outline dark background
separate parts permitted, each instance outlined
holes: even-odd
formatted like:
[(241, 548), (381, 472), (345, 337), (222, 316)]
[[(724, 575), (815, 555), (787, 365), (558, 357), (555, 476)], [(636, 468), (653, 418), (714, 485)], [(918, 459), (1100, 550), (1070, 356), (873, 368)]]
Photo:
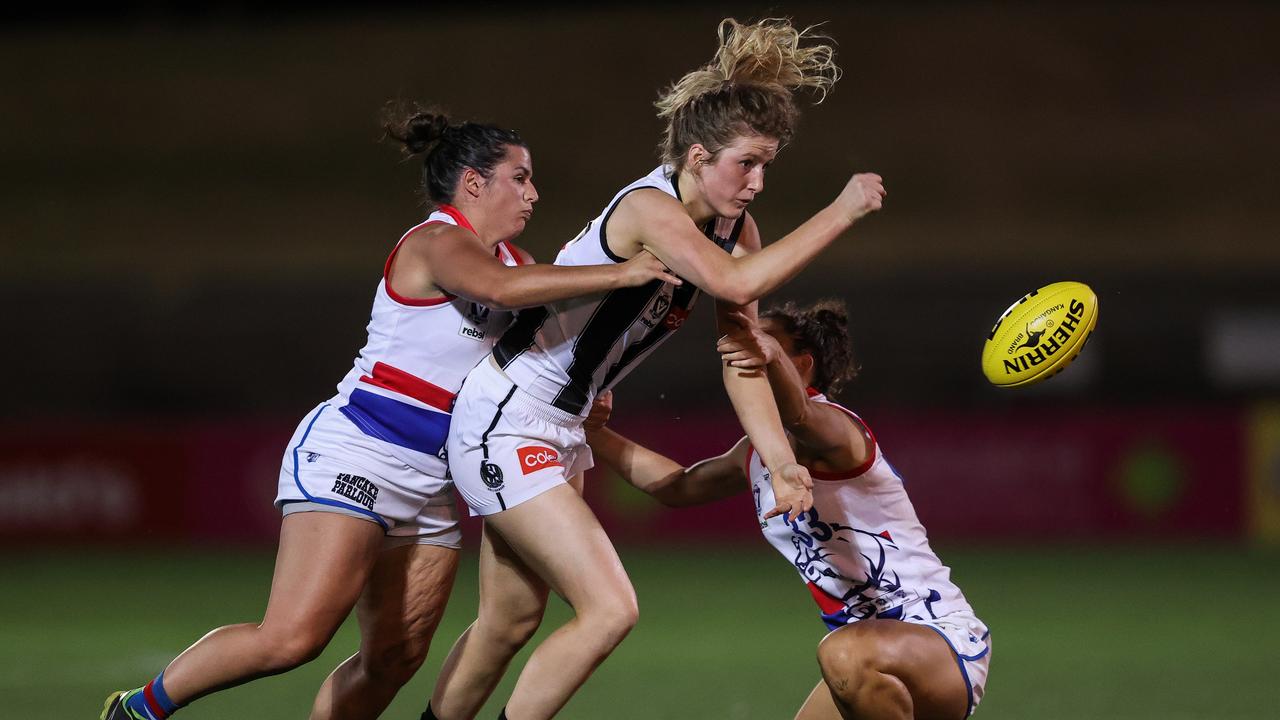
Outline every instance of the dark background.
[[(623, 185), (652, 168), (660, 129), (651, 104), (663, 86), (711, 56), (721, 7), (666, 3), (605, 10), (582, 6), (495, 4), (443, 10), (433, 5), (288, 5), (206, 4), (180, 9), (141, 3), (67, 18), (50, 11), (6, 24), (0, 45), (0, 305), (12, 344), (2, 367), (14, 381), (0, 412), (9, 417), (297, 414), (328, 395), (363, 342), (363, 327), (383, 259), (402, 231), (420, 219), (416, 166), (379, 141), (379, 110), (391, 98), (418, 99), (519, 130), (531, 143), (542, 200), (521, 242), (545, 262)], [(879, 171), (891, 192), (885, 210), (850, 233), (778, 296), (805, 299), (835, 295), (848, 300), (864, 374), (847, 397), (861, 407), (1245, 402), (1280, 388), (1280, 243), (1276, 236), (1280, 113), (1280, 11), (1265, 6), (852, 4), (787, 6), (798, 24), (826, 20), (846, 74), (826, 103), (806, 108), (800, 131), (770, 172), (766, 190), (753, 209), (767, 241), (779, 237), (832, 199), (852, 170)], [(1101, 321), (1089, 350), (1069, 372), (1038, 388), (1010, 393), (987, 387), (977, 361), (986, 330), (1007, 304), (1034, 287), (1065, 278), (1088, 282), (1100, 296)], [(677, 416), (685, 407), (720, 401), (709, 306), (703, 304), (691, 325), (622, 385), (620, 400)], [(1242, 328), (1266, 367), (1241, 377), (1221, 365), (1221, 339)], [(767, 7), (733, 5), (740, 18), (760, 17)]]
[[(846, 74), (824, 105), (809, 108), (753, 209), (766, 241), (779, 238), (833, 198), (854, 170), (884, 175), (889, 200), (770, 301), (838, 296), (848, 301), (863, 374), (843, 398), (867, 419), (903, 477), (932, 540), (999, 646), (979, 718), (1272, 719), (1280, 653), (1280, 403), (1280, 9), (1269, 4), (1055, 3), (633, 4), (610, 8), (562, 3), (340, 3), (41, 5), (0, 15), (0, 368), (7, 380), (0, 408), (0, 694), (16, 718), (90, 717), (109, 690), (141, 685), (208, 628), (258, 618), (266, 601), (279, 516), (271, 504), (287, 438), (304, 412), (329, 397), (360, 347), (383, 260), (402, 232), (422, 219), (417, 168), (380, 140), (379, 112), (390, 99), (417, 99), (519, 130), (531, 144), (541, 201), (521, 243), (547, 262), (619, 188), (653, 168), (661, 129), (651, 103), (668, 83), (711, 58), (718, 19), (791, 15), (799, 25), (824, 20)], [(641, 624), (566, 708), (564, 718), (773, 720), (791, 716), (818, 677), (812, 652), (823, 631), (791, 565), (761, 541), (746, 497), (679, 511), (663, 509), (605, 472), (589, 475), (587, 497), (619, 548), (643, 607)], [(741, 435), (721, 390), (710, 303), (702, 303), (686, 328), (619, 386), (614, 425), (684, 462), (720, 452)], [(1100, 299), (1100, 323), (1087, 349), (1066, 371), (1041, 385), (1001, 391), (982, 378), (978, 355), (995, 317), (1028, 290), (1068, 278), (1091, 284)], [(187, 719), (299, 717), (324, 677), (359, 641), (348, 622), (320, 661), (201, 700), (182, 712)], [(430, 658), (385, 717), (418, 717), (449, 644), (475, 616), (476, 564), (468, 553)], [(516, 674), (510, 673), (481, 717), (495, 717)], [(570, 614), (554, 600), (543, 635)]]

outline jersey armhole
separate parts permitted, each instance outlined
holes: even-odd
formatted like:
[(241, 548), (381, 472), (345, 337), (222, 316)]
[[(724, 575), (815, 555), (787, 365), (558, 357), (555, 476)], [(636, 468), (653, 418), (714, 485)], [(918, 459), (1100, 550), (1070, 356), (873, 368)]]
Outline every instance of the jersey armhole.
[[(810, 473), (814, 478), (827, 481), (838, 481), (854, 479), (868, 472), (875, 463), (879, 451), (878, 444), (872, 431), (861, 418), (851, 411), (836, 403), (827, 401), (822, 403), (840, 411), (847, 416), (851, 423), (862, 432), (864, 441), (867, 445), (867, 456), (863, 463), (848, 472), (828, 472), (811, 469)], [(809, 400), (812, 402), (823, 402), (821, 401)]]
[(613, 213), (623, 200), (630, 194), (638, 190), (651, 189), (661, 192), (661, 188), (651, 185), (643, 185), (627, 189), (619, 194), (603, 215), (599, 229), (599, 234), (601, 249), (604, 254), (616, 263), (626, 262), (627, 258), (621, 257), (612, 252), (608, 245), (606, 232), (608, 222)]
[(456, 297), (442, 290), (443, 297), (437, 298), (413, 298), (400, 295), (392, 287), (390, 283), (390, 273), (393, 262), (405, 240), (416, 231), (429, 226), (442, 224), (447, 225), (451, 224), (440, 220), (423, 222), (412, 228), (402, 236), (388, 256), (383, 268), (383, 283), (388, 297), (398, 304), (410, 307), (431, 307), (450, 302)]

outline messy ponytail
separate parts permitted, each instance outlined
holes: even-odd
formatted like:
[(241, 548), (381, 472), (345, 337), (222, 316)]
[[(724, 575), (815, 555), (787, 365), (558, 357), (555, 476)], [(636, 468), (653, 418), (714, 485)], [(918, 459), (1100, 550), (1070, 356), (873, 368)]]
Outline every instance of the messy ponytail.
[(713, 155), (738, 136), (748, 133), (765, 135), (785, 144), (791, 139), (799, 114), (792, 93), (807, 87), (817, 95), (816, 103), (821, 103), (841, 75), (830, 44), (801, 45), (803, 40), (824, 39), (809, 28), (798, 30), (786, 19), (766, 19), (746, 26), (729, 17), (718, 26), (719, 46), (711, 63), (682, 77), (657, 100), (658, 116), (668, 121), (661, 149), (663, 160), (680, 171), (689, 147), (701, 143)]
[(797, 352), (809, 352), (814, 358), (813, 386), (823, 394), (832, 395), (838, 394), (845, 384), (857, 376), (858, 372), (848, 328), (848, 311), (842, 300), (826, 299), (803, 307), (791, 301), (760, 314), (760, 319), (773, 319), (792, 340)]
[(432, 109), (425, 109), (415, 104), (392, 104), (385, 110), (383, 126), (386, 138), (399, 142), (407, 156), (423, 158), (423, 191), (433, 205), (451, 204), (462, 174), (468, 166), (486, 178), (491, 178), (494, 169), (505, 157), (508, 146), (528, 147), (516, 132), (491, 125), (469, 122), (453, 124), (445, 113)]

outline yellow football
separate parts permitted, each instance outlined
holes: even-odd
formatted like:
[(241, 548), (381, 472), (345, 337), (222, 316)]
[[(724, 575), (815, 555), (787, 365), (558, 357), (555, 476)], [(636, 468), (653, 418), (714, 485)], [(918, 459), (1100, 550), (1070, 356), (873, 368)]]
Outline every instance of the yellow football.
[(990, 382), (999, 387), (1025, 386), (1045, 379), (1061, 371), (1080, 353), (1096, 325), (1098, 314), (1098, 302), (1093, 290), (1081, 282), (1065, 281), (1047, 285), (1024, 296), (1008, 308), (996, 321), (989, 334), (982, 353), (983, 372)]

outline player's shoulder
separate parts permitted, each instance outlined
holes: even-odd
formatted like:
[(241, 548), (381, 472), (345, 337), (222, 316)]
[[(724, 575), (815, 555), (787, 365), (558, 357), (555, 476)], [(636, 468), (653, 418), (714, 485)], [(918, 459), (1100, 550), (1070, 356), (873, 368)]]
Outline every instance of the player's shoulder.
[(685, 214), (683, 207), (679, 200), (659, 187), (648, 185), (642, 185), (629, 189), (617, 202), (616, 209), (620, 211), (628, 210), (642, 212), (676, 213)]
[(412, 255), (438, 256), (442, 253), (447, 254), (465, 244), (474, 244), (479, 242), (477, 236), (469, 230), (458, 225), (440, 221), (433, 221), (416, 226), (406, 233), (400, 243), (401, 253), (406, 252)]
[(431, 220), (420, 224), (407, 231), (403, 237), (406, 242), (411, 240), (420, 241), (436, 238), (475, 237), (474, 233), (456, 224), (438, 220)]

